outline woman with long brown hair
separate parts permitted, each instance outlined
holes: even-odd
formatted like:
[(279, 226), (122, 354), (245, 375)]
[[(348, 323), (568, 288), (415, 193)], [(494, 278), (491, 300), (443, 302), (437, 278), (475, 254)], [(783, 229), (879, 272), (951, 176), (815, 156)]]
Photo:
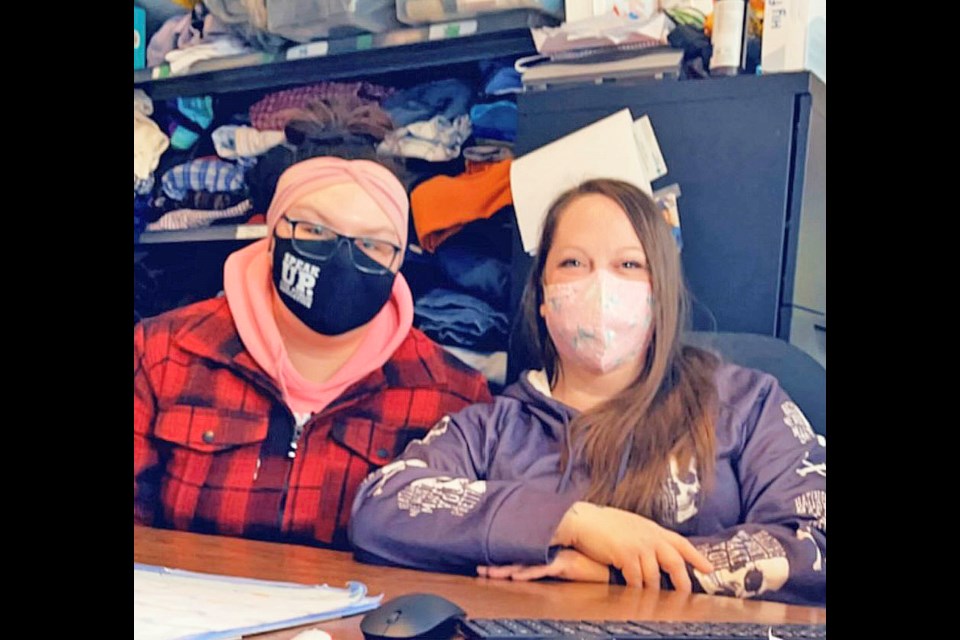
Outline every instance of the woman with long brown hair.
[(771, 375), (722, 362), (713, 354), (681, 343), (686, 317), (685, 290), (676, 243), (656, 204), (638, 188), (612, 179), (590, 180), (562, 195), (548, 211), (522, 306), (531, 345), (540, 356), (544, 370), (525, 372), (491, 404), (475, 405), (442, 420), (424, 439), (411, 442), (399, 460), (370, 475), (356, 496), (350, 528), (358, 557), (428, 569), (469, 572), (496, 579), (625, 580), (628, 584), (811, 604), (825, 603), (825, 444)]

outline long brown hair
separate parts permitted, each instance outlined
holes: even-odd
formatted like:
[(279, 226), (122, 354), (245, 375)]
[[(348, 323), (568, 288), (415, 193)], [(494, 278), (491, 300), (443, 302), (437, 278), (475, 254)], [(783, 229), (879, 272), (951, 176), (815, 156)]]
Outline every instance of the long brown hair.
[[(713, 374), (719, 360), (708, 352), (681, 344), (681, 335), (688, 322), (688, 302), (676, 243), (658, 206), (648, 195), (629, 183), (610, 179), (592, 179), (564, 193), (552, 204), (544, 221), (539, 247), (524, 291), (522, 305), (526, 336), (538, 354), (553, 387), (562, 366), (555, 346), (539, 312), (543, 299), (545, 263), (562, 213), (571, 202), (585, 194), (600, 194), (613, 200), (624, 210), (644, 248), (648, 264), (654, 301), (653, 332), (640, 373), (623, 391), (575, 417), (570, 426), (570, 440), (579, 460), (570, 460), (565, 452), (561, 460), (564, 467), (579, 461), (587, 467), (591, 483), (584, 500), (629, 510), (654, 519), (661, 514), (663, 487), (670, 473), (669, 458), (675, 456), (681, 473), (688, 469), (692, 455), (704, 491), (713, 476), (715, 449), (714, 417), (716, 390)], [(629, 447), (629, 461), (624, 472), (620, 468)]]

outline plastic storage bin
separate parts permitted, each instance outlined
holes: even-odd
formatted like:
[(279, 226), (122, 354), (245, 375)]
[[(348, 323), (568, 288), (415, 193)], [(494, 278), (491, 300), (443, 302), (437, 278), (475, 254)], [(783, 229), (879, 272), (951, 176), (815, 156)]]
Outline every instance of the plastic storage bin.
[(396, 16), (401, 22), (412, 25), (447, 21), (453, 19), (473, 17), (478, 15), (520, 9), (533, 9), (559, 17), (563, 14), (564, 0), (396, 0)]
[(266, 4), (267, 12), (267, 31), (300, 43), (317, 39), (346, 36), (362, 32), (376, 33), (404, 27), (396, 19), (395, 0), (268, 0)]

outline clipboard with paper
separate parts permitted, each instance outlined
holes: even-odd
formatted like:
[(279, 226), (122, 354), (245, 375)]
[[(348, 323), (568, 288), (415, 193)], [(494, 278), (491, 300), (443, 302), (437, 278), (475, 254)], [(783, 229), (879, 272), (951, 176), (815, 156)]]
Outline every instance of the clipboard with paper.
[(382, 596), (368, 597), (366, 586), (359, 582), (349, 582), (346, 588), (252, 579), (179, 570), (134, 563), (134, 639), (139, 640), (221, 640), (308, 624), (362, 613), (378, 607)]

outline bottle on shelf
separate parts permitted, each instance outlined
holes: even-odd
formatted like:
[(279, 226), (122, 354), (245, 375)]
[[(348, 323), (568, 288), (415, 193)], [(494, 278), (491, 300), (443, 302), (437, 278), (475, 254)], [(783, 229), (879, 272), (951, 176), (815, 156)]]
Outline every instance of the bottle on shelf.
[(714, 76), (723, 75), (737, 75), (743, 66), (745, 49), (747, 4), (744, 0), (715, 0), (714, 6), (711, 41), (713, 51), (710, 63), (710, 74)]

